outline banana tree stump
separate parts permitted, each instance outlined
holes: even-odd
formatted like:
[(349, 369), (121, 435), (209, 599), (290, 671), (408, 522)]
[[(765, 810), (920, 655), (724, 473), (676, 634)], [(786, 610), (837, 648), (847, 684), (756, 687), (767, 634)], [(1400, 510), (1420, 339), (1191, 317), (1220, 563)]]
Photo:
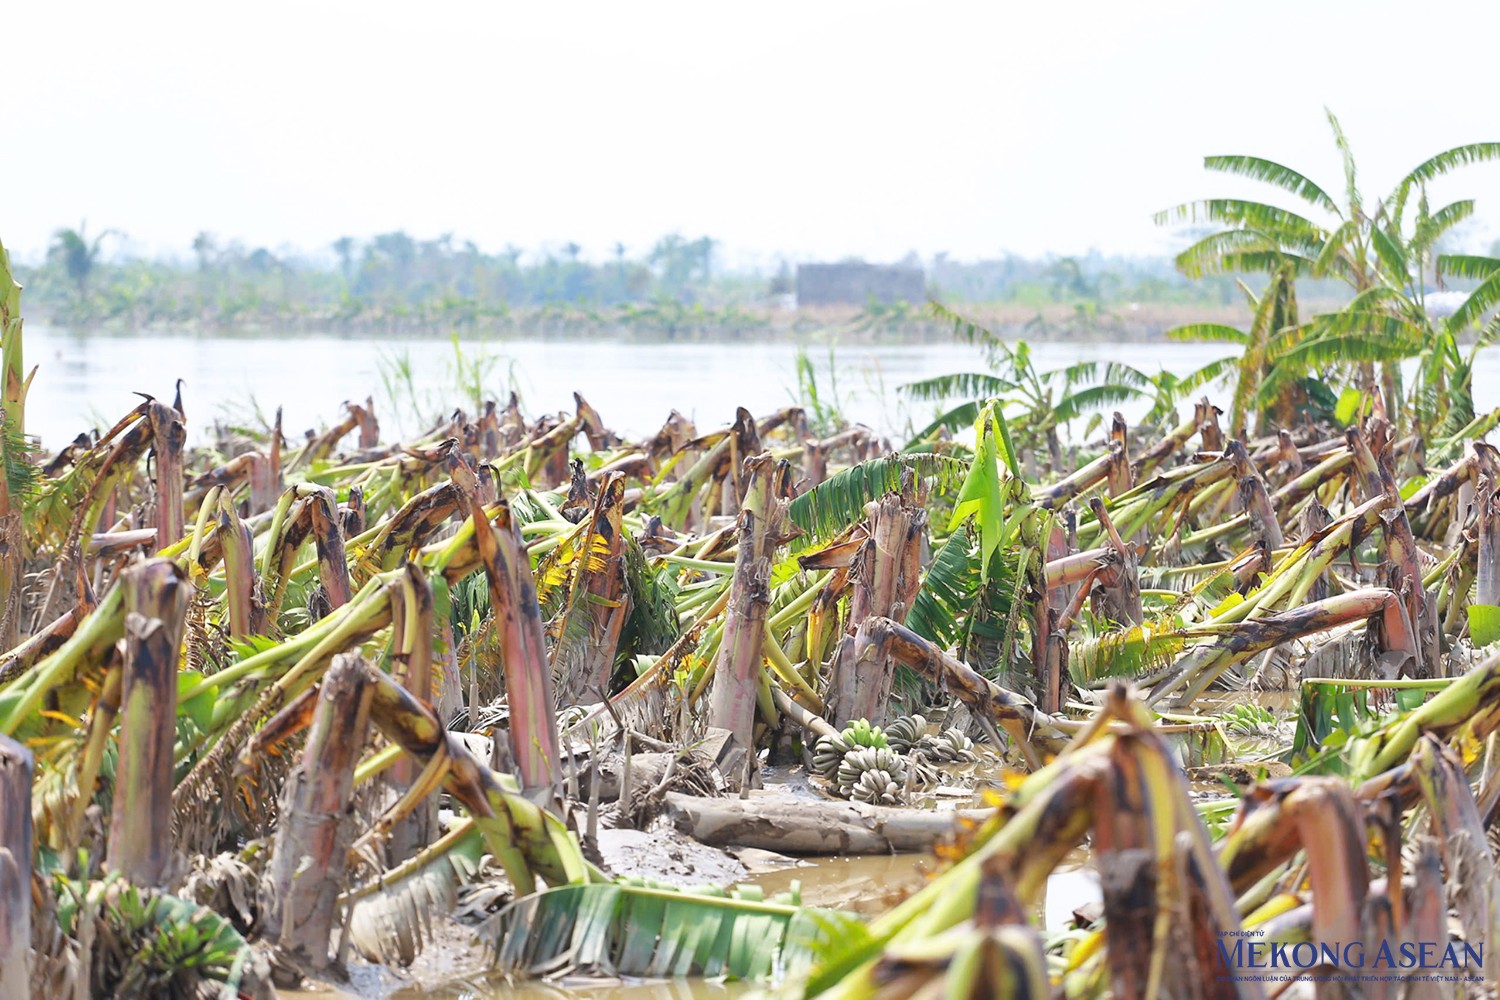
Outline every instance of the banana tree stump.
[(0, 997), (20, 997), (29, 996), (31, 895), (30, 882), (32, 849), (31, 794), (34, 764), (31, 752), (10, 738), (0, 734)]
[(352, 802), (354, 768), (366, 743), (373, 690), (361, 656), (347, 652), (336, 657), (325, 676), (302, 757), (288, 780), (281, 805), (282, 822), (278, 828), (270, 871), (266, 937), (277, 942), (284, 951), (314, 971), (330, 966), (329, 943), (336, 919), (344, 865), (353, 832), (345, 821)]
[(107, 858), (108, 866), (139, 886), (159, 886), (165, 884), (172, 847), (171, 829), (178, 672), (187, 611), (189, 585), (181, 570), (170, 559), (153, 559), (131, 568), (125, 575), (125, 661), (122, 675), (119, 756)]

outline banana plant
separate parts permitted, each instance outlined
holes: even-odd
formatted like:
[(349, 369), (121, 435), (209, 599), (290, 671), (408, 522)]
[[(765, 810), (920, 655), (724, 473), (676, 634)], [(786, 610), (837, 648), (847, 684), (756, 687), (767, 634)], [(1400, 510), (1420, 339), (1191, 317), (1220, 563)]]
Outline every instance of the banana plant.
[[(1235, 340), (1246, 346), (1235, 401), (1254, 399), (1257, 411), (1277, 411), (1284, 426), (1298, 400), (1286, 392), (1309, 375), (1324, 381), (1333, 370), (1356, 376), (1361, 391), (1381, 393), (1385, 416), (1398, 421), (1407, 410), (1437, 427), (1452, 413), (1454, 428), (1472, 419), (1472, 351), (1467, 362), (1457, 349), (1458, 338), (1476, 326), (1496, 300), (1495, 290), (1482, 285), (1450, 316), (1436, 320), (1426, 300), (1429, 281), (1439, 281), (1444, 273), (1486, 279), (1496, 266), (1482, 258), (1455, 257), (1447, 262), (1436, 252), (1440, 238), (1473, 214), (1474, 202), (1465, 198), (1431, 211), (1426, 195), (1429, 183), (1464, 166), (1500, 159), (1500, 142), (1469, 143), (1437, 154), (1407, 172), (1386, 196), (1371, 204), (1360, 191), (1352, 148), (1336, 116), (1324, 111), (1343, 165), (1343, 190), (1340, 198), (1293, 168), (1253, 155), (1217, 155), (1204, 158), (1206, 169), (1258, 180), (1298, 199), (1298, 211), (1255, 200), (1215, 198), (1180, 205), (1156, 214), (1157, 224), (1212, 223), (1225, 227), (1196, 240), (1176, 257), (1179, 269), (1190, 277), (1214, 274), (1265, 274), (1270, 287), (1253, 297), (1256, 318), (1249, 331), (1205, 325), (1180, 329), (1177, 336)], [(1347, 285), (1352, 299), (1337, 311), (1299, 320), (1288, 287), (1302, 278), (1332, 278)], [(1412, 400), (1403, 398), (1399, 361), (1421, 357), (1421, 374)], [(1494, 331), (1485, 326), (1475, 349), (1493, 339)], [(1236, 422), (1249, 417), (1237, 410)]]
[(24, 371), (22, 318), (20, 312), (21, 285), (13, 278), (8, 251), (0, 243), (0, 596), (0, 648), (9, 649), (15, 645), (18, 635), (21, 594), (20, 580), (27, 540), (23, 525), (24, 509), (39, 481), (33, 462), (32, 448), (25, 435), (25, 403), (33, 372), (29, 375)]
[(1090, 434), (1103, 421), (1102, 412), (1125, 403), (1146, 404), (1145, 424), (1155, 427), (1171, 419), (1180, 402), (1199, 389), (1220, 379), (1233, 368), (1233, 359), (1221, 359), (1181, 377), (1165, 371), (1151, 375), (1123, 362), (1084, 362), (1042, 373), (1032, 363), (1030, 346), (1023, 340), (1009, 343), (982, 326), (933, 301), (928, 310), (950, 327), (959, 339), (982, 348), (991, 371), (948, 374), (903, 385), (900, 393), (914, 400), (941, 403), (945, 408), (927, 425), (914, 433), (906, 451), (929, 449), (941, 432), (956, 433), (976, 420), (987, 399), (1003, 399), (1010, 430), (1024, 455), (1046, 452), (1049, 471), (1056, 476), (1064, 470), (1061, 432), (1081, 418), (1088, 417), (1083, 434)]

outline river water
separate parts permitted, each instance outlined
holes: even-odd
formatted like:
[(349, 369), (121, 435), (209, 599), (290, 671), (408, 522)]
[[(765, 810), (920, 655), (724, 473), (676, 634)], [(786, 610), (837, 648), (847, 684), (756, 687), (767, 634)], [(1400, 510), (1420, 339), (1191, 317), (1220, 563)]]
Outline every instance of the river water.
[[(816, 371), (820, 398), (849, 418), (897, 438), (935, 416), (934, 404), (906, 401), (896, 389), (904, 383), (949, 372), (985, 370), (979, 349), (957, 342), (911, 343), (810, 338), (808, 342), (662, 342), (525, 336), (454, 342), (448, 339), (336, 334), (245, 335), (98, 332), (27, 324), (25, 362), (40, 368), (27, 402), (27, 429), (53, 449), (94, 424), (108, 426), (138, 401), (137, 391), (171, 399), (176, 379), (184, 379), (184, 403), (194, 441), (215, 418), (245, 424), (282, 406), (289, 439), (338, 419), (341, 401), (373, 397), (383, 430), (408, 438), (466, 400), (465, 384), (479, 385), (485, 398), (501, 398), (515, 388), (528, 415), (573, 408), (572, 392), (581, 392), (614, 430), (631, 438), (653, 434), (674, 407), (706, 429), (731, 422), (737, 405), (760, 415), (797, 400), (797, 354), (804, 348)], [(1041, 372), (1083, 361), (1123, 361), (1150, 374), (1165, 370), (1182, 375), (1229, 353), (1225, 345), (1153, 341), (1125, 343), (1040, 341), (1032, 343), (1034, 363)], [(1474, 375), (1477, 408), (1500, 407), (1500, 351), (1482, 353)], [(1148, 405), (1140, 401), (1119, 407), (1128, 418), (1142, 415)], [(1210, 390), (1226, 406), (1227, 389)]]
[[(489, 399), (517, 388), (528, 415), (572, 408), (575, 389), (586, 397), (613, 430), (628, 436), (649, 436), (675, 407), (706, 429), (731, 422), (737, 405), (761, 415), (795, 400), (797, 344), (786, 342), (654, 342), (527, 337), (461, 341), (461, 363), (450, 339), (322, 334), (271, 336), (97, 332), (27, 324), (24, 362), (40, 368), (27, 402), (27, 429), (52, 450), (94, 424), (108, 426), (138, 401), (137, 391), (171, 399), (176, 378), (184, 379), (184, 403), (194, 441), (215, 418), (253, 423), (255, 408), (268, 417), (281, 405), (289, 439), (339, 418), (341, 401), (373, 397), (383, 430), (408, 437), (466, 400), (462, 385), (477, 381)], [(924, 426), (935, 413), (934, 405), (901, 399), (896, 387), (907, 382), (949, 372), (984, 369), (981, 351), (961, 343), (832, 343), (813, 339), (805, 346), (817, 372), (820, 396), (850, 419), (896, 437), (910, 425)], [(1039, 371), (1087, 360), (1124, 360), (1146, 371), (1188, 372), (1227, 353), (1220, 344), (1042, 342), (1032, 345)], [(1493, 386), (1499, 363), (1489, 373)]]

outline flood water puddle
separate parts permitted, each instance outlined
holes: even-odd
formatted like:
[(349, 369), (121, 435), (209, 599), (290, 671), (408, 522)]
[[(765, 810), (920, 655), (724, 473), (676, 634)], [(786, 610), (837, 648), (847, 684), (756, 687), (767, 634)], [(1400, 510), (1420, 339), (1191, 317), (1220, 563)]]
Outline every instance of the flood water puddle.
[[(880, 914), (922, 887), (933, 870), (934, 860), (929, 854), (908, 854), (900, 855), (839, 857), (807, 859), (803, 865), (757, 875), (748, 880), (764, 887), (767, 895), (789, 890), (793, 881), (801, 882), (801, 898), (804, 905), (843, 909), (868, 916)], [(1100, 898), (1097, 875), (1085, 865), (1087, 854), (1081, 851), (1070, 854), (1049, 878), (1045, 895), (1034, 915), (1048, 929), (1059, 929), (1069, 922), (1075, 909)]]
[[(763, 887), (767, 896), (789, 890), (798, 881), (804, 905), (842, 909), (869, 916), (883, 912), (925, 885), (935, 863), (930, 854), (803, 858), (799, 864), (757, 874), (745, 880)], [(464, 977), (430, 985), (412, 984), (391, 992), (379, 991), (390, 1000), (635, 1000), (704, 1000), (745, 996), (755, 984), (684, 980), (631, 983), (577, 979), (554, 982), (509, 983), (476, 977)], [(1074, 851), (1054, 871), (1034, 916), (1049, 929), (1063, 928), (1071, 921), (1074, 910), (1100, 898), (1098, 880), (1083, 851)], [(308, 993), (281, 992), (285, 1000), (329, 1000), (354, 996), (341, 991)]]
[(642, 983), (622, 983), (613, 980), (594, 984), (584, 981), (566, 982), (555, 984), (536, 982), (509, 984), (448, 984), (438, 987), (417, 987), (392, 994), (391, 1000), (549, 1000), (712, 1000), (745, 996), (756, 988), (755, 984), (694, 980), (677, 980)]

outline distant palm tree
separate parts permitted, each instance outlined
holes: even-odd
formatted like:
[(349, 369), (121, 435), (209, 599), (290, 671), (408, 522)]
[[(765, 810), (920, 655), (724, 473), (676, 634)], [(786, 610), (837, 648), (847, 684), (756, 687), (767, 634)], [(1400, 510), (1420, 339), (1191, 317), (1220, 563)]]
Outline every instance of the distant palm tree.
[(87, 301), (88, 283), (97, 263), (102, 242), (107, 236), (114, 235), (113, 230), (106, 230), (89, 243), (86, 234), (86, 223), (81, 223), (77, 230), (65, 228), (57, 230), (53, 235), (53, 241), (49, 251), (49, 257), (63, 266), (70, 280), (74, 281), (80, 301)]
[(355, 246), (355, 242), (351, 237), (343, 236), (331, 244), (332, 248), (340, 260), (340, 270), (347, 284), (352, 283), (353, 275), (353, 258)]
[(197, 234), (192, 243), (192, 248), (198, 259), (198, 265), (200, 272), (208, 272), (217, 251), (216, 241), (213, 235), (205, 230)]
[(252, 271), (263, 274), (269, 273), (280, 267), (280, 263), (270, 251), (264, 248), (257, 248), (246, 258), (246, 265)]
[(616, 241), (613, 245), (612, 249), (615, 260), (615, 267), (617, 275), (623, 275), (624, 271), (627, 252), (628, 249), (624, 243), (620, 241)]

